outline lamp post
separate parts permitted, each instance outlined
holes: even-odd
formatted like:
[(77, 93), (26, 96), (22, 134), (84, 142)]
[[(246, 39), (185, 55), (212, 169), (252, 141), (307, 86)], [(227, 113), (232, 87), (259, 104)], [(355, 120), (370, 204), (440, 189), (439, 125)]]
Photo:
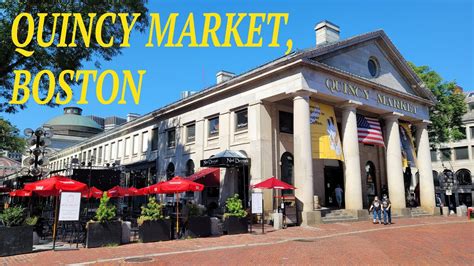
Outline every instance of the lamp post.
[(51, 143), (51, 138), (54, 134), (50, 131), (40, 127), (33, 131), (32, 129), (28, 128), (24, 130), (24, 135), (28, 138), (27, 142), (30, 146), (28, 151), (29, 155), (23, 161), (23, 165), (28, 166), (22, 169), (22, 173), (26, 175), (31, 175), (35, 177), (43, 176), (48, 175), (50, 171), (47, 166), (49, 162), (48, 156), (51, 151), (47, 148)]

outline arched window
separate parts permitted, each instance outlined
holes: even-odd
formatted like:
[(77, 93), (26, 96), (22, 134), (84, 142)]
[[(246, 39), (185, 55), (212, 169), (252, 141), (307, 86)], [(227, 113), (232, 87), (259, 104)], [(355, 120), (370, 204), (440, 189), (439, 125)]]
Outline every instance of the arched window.
[(166, 176), (168, 181), (169, 180), (175, 176), (175, 167), (173, 163), (171, 162), (170, 162), (167, 167), (166, 172)]
[(467, 169), (463, 168), (456, 171), (455, 175), (458, 183), (460, 185), (471, 185), (472, 183), (471, 172)]
[[(281, 156), (281, 180), (289, 184), (294, 185), (293, 170), (294, 162), (292, 153), (286, 152)], [(282, 194), (285, 195), (291, 195), (293, 194), (293, 190), (282, 190)]]
[(190, 176), (190, 175), (194, 174), (195, 170), (194, 171), (195, 165), (192, 159), (189, 159), (186, 163), (186, 169), (185, 174), (186, 176)]

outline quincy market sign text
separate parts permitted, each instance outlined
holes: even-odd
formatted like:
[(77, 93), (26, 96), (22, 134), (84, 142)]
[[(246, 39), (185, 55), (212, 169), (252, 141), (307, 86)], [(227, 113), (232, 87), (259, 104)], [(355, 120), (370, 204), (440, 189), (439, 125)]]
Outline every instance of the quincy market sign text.
[[(369, 100), (369, 95), (370, 91), (368, 89), (364, 89), (356, 85), (333, 79), (327, 78), (325, 82), (326, 87), (334, 94), (337, 93), (342, 93), (347, 95), (351, 95), (356, 97), (364, 99)], [(408, 112), (415, 114), (417, 113), (417, 107), (410, 103), (393, 97), (387, 96), (383, 94), (377, 93), (376, 99), (378, 103), (389, 107)]]

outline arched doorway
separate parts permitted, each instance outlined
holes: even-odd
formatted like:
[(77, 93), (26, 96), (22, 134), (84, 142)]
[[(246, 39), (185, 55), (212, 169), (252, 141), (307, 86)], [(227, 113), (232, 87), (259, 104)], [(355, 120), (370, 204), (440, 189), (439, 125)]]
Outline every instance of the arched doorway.
[(170, 162), (167, 167), (166, 170), (166, 176), (167, 180), (169, 180), (175, 176), (175, 167), (173, 163), (171, 162)]
[(188, 176), (189, 176), (195, 173), (195, 165), (192, 159), (189, 159), (186, 163), (186, 168), (185, 175)]
[[(284, 152), (281, 157), (281, 161), (280, 159), (281, 165), (281, 180), (289, 184), (294, 185), (293, 169), (294, 165), (294, 160), (293, 155), (289, 152)], [(282, 190), (282, 195), (294, 195), (294, 190)]]
[(371, 161), (367, 161), (366, 166), (365, 164), (366, 179), (367, 189), (366, 187), (367, 197), (367, 203), (369, 204), (373, 201), (375, 196), (378, 195), (376, 179), (376, 171), (375, 164)]
[(472, 185), (471, 172), (467, 169), (463, 168), (456, 171), (455, 175), (458, 183), (460, 185)]

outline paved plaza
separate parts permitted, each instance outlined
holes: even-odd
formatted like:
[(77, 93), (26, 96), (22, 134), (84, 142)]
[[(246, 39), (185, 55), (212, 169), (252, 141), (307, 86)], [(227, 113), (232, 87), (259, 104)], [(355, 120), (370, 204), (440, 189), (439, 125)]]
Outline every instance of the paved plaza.
[(317, 227), (291, 227), (285, 230), (274, 231), (270, 230), (264, 234), (251, 234), (192, 239), (144, 244), (138, 243), (112, 247), (63, 251), (45, 251), (22, 255), (0, 258), (0, 265), (48, 265), (71, 264), (122, 265), (126, 264), (171, 265), (229, 265), (322, 264), (348, 263), (353, 264), (444, 264), (474, 264), (474, 220), (456, 217), (426, 217), (424, 218), (409, 218), (395, 219), (393, 225), (375, 225), (369, 222), (325, 224)]

